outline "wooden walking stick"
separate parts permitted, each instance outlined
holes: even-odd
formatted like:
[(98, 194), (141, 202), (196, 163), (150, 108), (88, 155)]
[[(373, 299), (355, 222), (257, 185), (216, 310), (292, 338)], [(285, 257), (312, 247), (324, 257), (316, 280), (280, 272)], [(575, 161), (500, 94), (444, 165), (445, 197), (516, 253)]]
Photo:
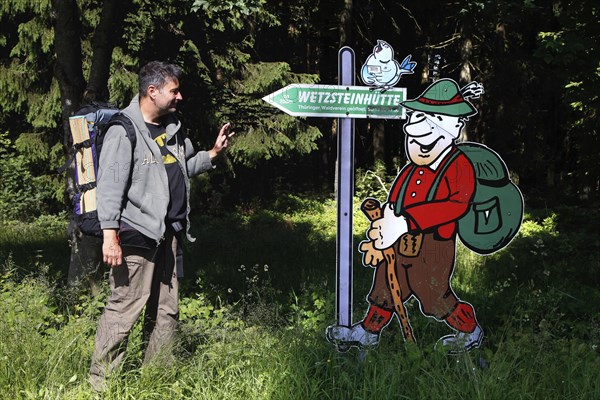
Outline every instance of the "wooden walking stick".
[[(395, 250), (391, 246), (389, 248), (382, 250), (386, 264), (386, 273), (388, 286), (392, 296), (395, 311), (399, 317), (405, 340), (409, 342), (415, 342), (413, 331), (408, 319), (404, 305), (402, 301), (401, 288), (396, 273), (396, 265), (397, 263)], [(383, 217), (380, 202), (375, 199), (370, 198), (363, 201), (360, 208), (370, 221), (374, 221)]]

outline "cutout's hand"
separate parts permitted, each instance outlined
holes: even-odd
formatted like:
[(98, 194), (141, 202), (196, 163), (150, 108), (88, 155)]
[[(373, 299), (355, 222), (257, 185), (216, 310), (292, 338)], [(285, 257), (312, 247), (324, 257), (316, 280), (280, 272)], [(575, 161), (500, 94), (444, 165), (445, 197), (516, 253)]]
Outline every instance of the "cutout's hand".
[(382, 251), (375, 248), (372, 241), (362, 241), (359, 246), (359, 250), (363, 255), (363, 265), (368, 266), (375, 268), (383, 259), (383, 255)]
[(371, 239), (375, 248), (381, 250), (391, 247), (396, 242), (400, 236), (408, 231), (408, 225), (404, 216), (397, 216), (394, 214), (393, 205), (388, 203), (382, 207), (382, 217), (372, 222), (370, 228), (367, 232), (367, 237)]

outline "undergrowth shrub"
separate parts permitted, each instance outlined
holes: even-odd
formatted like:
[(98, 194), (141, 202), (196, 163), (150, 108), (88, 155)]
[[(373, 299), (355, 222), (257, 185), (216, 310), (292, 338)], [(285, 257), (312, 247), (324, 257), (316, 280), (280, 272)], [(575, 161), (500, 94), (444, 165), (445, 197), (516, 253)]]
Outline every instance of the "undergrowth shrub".
[(42, 276), (15, 277), (16, 265), (9, 259), (4, 265), (0, 279), (0, 334), (3, 339), (0, 343), (0, 385), (3, 389), (3, 398), (60, 398), (68, 388), (78, 385), (88, 377), (81, 372), (89, 368), (89, 361), (91, 354), (89, 339), (95, 328), (93, 320), (82, 315), (76, 317), (67, 314), (66, 309), (58, 300), (60, 296), (54, 283)]
[(370, 197), (375, 198), (383, 202), (387, 199), (391, 187), (400, 169), (398, 169), (392, 174), (388, 173), (385, 163), (380, 160), (376, 160), (372, 169), (359, 169), (356, 171), (355, 188), (355, 196), (360, 200)]
[(64, 182), (54, 171), (61, 161), (63, 147), (59, 144), (51, 149), (43, 141), (41, 135), (24, 134), (15, 142), (9, 139), (8, 134), (0, 132), (0, 222), (15, 220), (30, 221), (36, 217), (45, 214), (55, 213), (62, 209)]

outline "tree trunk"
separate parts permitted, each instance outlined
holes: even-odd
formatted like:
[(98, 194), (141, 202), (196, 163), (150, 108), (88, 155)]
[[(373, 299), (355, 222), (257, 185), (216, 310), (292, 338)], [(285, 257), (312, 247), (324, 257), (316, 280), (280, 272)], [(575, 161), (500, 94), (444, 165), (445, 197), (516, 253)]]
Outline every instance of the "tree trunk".
[(130, 1), (118, 0), (104, 0), (101, 17), (94, 34), (92, 46), (93, 53), (90, 74), (85, 95), (85, 102), (96, 101), (107, 101), (109, 97), (108, 82), (113, 51), (117, 41), (120, 38), (125, 14), (124, 9), (127, 9)]
[[(68, 118), (79, 108), (85, 85), (82, 67), (82, 55), (80, 39), (82, 31), (80, 15), (76, 0), (52, 0), (52, 6), (56, 16), (55, 23), (55, 44), (56, 62), (54, 70), (61, 94), (63, 141), (67, 154), (71, 136), (69, 128)], [(71, 164), (67, 170), (66, 192), (71, 200), (75, 193), (74, 174)]]
[(464, 84), (469, 84), (472, 80), (470, 61), (471, 58), (473, 45), (470, 36), (465, 36), (461, 45), (461, 63), (460, 76), (459, 83)]
[(340, 16), (340, 23), (339, 27), (340, 31), (340, 48), (344, 46), (348, 46), (352, 44), (352, 20), (353, 0), (344, 0), (344, 8)]
[(61, 96), (63, 127), (63, 143), (67, 146), (70, 137), (68, 119), (79, 107), (85, 85), (82, 66), (81, 36), (82, 32), (80, 15), (76, 0), (52, 0), (52, 5), (56, 16), (55, 23), (55, 44), (56, 62), (54, 72), (59, 85)]
[[(55, 76), (59, 85), (61, 97), (63, 128), (63, 142), (68, 155), (70, 154), (69, 145), (71, 141), (68, 118), (80, 108), (82, 101), (107, 100), (109, 96), (107, 85), (114, 46), (124, 21), (123, 3), (118, 0), (104, 0), (100, 22), (95, 33), (92, 46), (93, 54), (89, 83), (85, 94), (86, 85), (83, 73), (83, 57), (81, 49), (82, 28), (80, 14), (76, 0), (52, 0), (53, 9), (56, 16), (55, 25), (55, 45), (56, 57)], [(101, 271), (100, 266), (102, 262), (101, 240), (82, 240), (82, 234), (72, 219), (68, 232), (70, 238), (71, 254), (68, 281), (70, 286), (78, 286), (82, 283), (89, 283), (93, 293), (97, 291)], [(70, 165), (67, 170), (66, 192), (71, 200), (75, 193), (74, 167)]]
[[(461, 61), (461, 67), (460, 72), (459, 83), (462, 87), (472, 81), (471, 66), (471, 58), (473, 45), (472, 43), (471, 36), (468, 29), (463, 29), (463, 38), (460, 51)], [(469, 127), (467, 123), (462, 130), (460, 136), (460, 141), (465, 141), (469, 140)]]
[(373, 147), (373, 161), (375, 162), (378, 160), (385, 162), (385, 125), (384, 120), (376, 120), (372, 123), (373, 139), (372, 143)]

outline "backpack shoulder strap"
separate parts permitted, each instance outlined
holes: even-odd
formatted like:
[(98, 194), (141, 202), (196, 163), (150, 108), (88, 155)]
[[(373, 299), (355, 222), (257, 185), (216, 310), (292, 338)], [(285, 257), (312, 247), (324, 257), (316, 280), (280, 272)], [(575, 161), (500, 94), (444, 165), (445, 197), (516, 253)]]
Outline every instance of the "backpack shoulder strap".
[(427, 201), (432, 201), (434, 199), (442, 179), (446, 172), (448, 168), (452, 163), (462, 152), (456, 146), (447, 158), (443, 162), (439, 169), (437, 176), (436, 176), (427, 196)]
[(131, 142), (133, 148), (136, 144), (136, 135), (135, 128), (131, 119), (121, 112), (119, 112), (112, 116), (105, 128), (105, 131), (107, 131), (109, 127), (114, 125), (118, 125), (122, 126), (125, 130), (128, 137)]

